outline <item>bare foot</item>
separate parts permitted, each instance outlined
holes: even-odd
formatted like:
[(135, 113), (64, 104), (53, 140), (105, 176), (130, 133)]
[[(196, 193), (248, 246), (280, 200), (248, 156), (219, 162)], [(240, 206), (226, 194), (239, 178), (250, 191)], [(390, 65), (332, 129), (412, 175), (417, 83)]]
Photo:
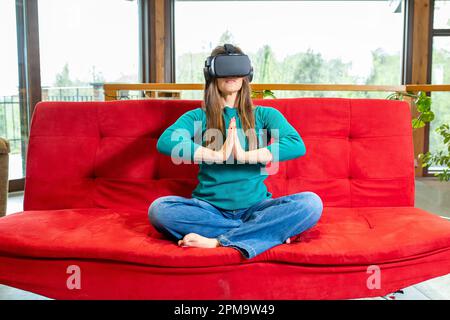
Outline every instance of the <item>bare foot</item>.
[(179, 240), (178, 242), (178, 246), (189, 247), (213, 248), (221, 246), (217, 239), (204, 237), (198, 234), (194, 233), (189, 233), (184, 236), (183, 239)]
[(287, 244), (291, 243), (290, 242), (290, 238), (289, 238), (284, 242)]

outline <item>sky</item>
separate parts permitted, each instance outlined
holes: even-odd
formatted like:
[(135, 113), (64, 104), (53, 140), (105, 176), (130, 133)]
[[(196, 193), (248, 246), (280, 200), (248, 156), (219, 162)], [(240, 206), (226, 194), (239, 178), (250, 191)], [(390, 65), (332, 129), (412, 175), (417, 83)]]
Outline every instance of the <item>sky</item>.
[[(311, 49), (322, 54), (325, 59), (336, 58), (353, 62), (352, 73), (356, 75), (368, 74), (371, 63), (370, 51), (380, 47), (390, 54), (400, 53), (402, 49), (403, 20), (402, 13), (394, 13), (388, 1), (232, 1), (177, 1), (175, 7), (175, 48), (177, 56), (189, 52), (209, 52), (226, 29), (233, 35), (235, 42), (247, 53), (255, 53), (264, 45), (271, 45), (277, 60), (281, 60), (287, 55)], [(88, 81), (92, 78), (92, 66), (102, 73), (107, 81), (114, 81), (122, 75), (127, 75), (138, 69), (138, 30), (136, 1), (114, 0), (39, 0), (41, 79), (43, 86), (52, 85), (57, 73), (61, 71), (65, 63), (69, 63), (72, 78)], [(15, 0), (0, 0), (0, 35), (2, 42), (0, 53), (0, 95), (17, 94), (17, 52), (15, 22)], [(449, 0), (443, 10), (450, 15)]]
[[(275, 6), (273, 2), (261, 1), (256, 5), (251, 1), (237, 2), (232, 6), (228, 3), (221, 1), (214, 3), (208, 3), (198, 2), (195, 6), (190, 2), (178, 2), (175, 21), (180, 21), (177, 27), (177, 39), (176, 44), (177, 52), (187, 52), (191, 48), (203, 48), (211, 51), (210, 40), (217, 41), (224, 30), (228, 30), (234, 35), (236, 43), (246, 52), (255, 52), (264, 45), (269, 45), (274, 49), (276, 60), (281, 60), (289, 54), (306, 51), (309, 47), (315, 52), (321, 52), (325, 59), (341, 57), (344, 61), (354, 61), (355, 73), (367, 73), (371, 65), (371, 58), (370, 51), (380, 47), (391, 53), (401, 52), (402, 44), (402, 27), (403, 23), (402, 14), (395, 14), (387, 1), (277, 1)], [(182, 19), (187, 16), (192, 17), (196, 15), (202, 15), (202, 24), (193, 25), (192, 20)], [(187, 36), (194, 27), (203, 37)], [(216, 18), (219, 12), (220, 19)]]

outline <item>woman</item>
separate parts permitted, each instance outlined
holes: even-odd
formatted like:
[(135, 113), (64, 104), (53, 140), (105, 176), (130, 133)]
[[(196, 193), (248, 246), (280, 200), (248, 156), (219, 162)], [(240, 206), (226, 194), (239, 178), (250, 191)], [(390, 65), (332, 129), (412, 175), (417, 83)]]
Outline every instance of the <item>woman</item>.
[[(323, 203), (317, 194), (307, 191), (274, 198), (263, 183), (268, 174), (264, 169), (268, 162), (284, 161), (296, 158), (305, 154), (305, 146), (299, 134), (278, 110), (271, 107), (253, 106), (248, 76), (231, 78), (213, 78), (206, 81), (202, 107), (184, 113), (178, 120), (164, 131), (157, 142), (157, 149), (161, 153), (198, 162), (200, 166), (198, 177), (199, 183), (192, 193), (192, 198), (173, 195), (157, 198), (149, 207), (149, 220), (157, 230), (176, 240), (179, 246), (209, 248), (225, 246), (237, 249), (245, 258), (249, 259), (277, 245), (290, 242), (290, 238), (314, 226), (320, 218), (323, 208)], [(262, 146), (260, 132), (266, 130), (268, 134), (279, 133), (275, 142), (266, 147)], [(196, 135), (195, 124), (200, 124), (205, 136), (205, 142), (201, 144), (193, 142), (191, 138)], [(218, 46), (212, 51), (211, 56), (226, 53), (224, 46)], [(171, 139), (172, 133), (177, 133), (183, 140)], [(181, 156), (174, 151), (181, 146), (183, 151)], [(234, 47), (237, 53), (243, 53), (240, 48)]]

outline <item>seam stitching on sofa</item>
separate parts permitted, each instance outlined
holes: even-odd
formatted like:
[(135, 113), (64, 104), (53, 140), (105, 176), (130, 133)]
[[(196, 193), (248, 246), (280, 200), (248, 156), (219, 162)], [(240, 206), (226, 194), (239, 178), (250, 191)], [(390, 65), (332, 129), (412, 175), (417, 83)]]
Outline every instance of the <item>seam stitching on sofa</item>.
[[(99, 119), (99, 107), (97, 104), (96, 108), (97, 126), (98, 132), (97, 130), (98, 137), (97, 135), (98, 140), (94, 155), (93, 171), (93, 175), (96, 177), (97, 177), (96, 173), (97, 153), (99, 152), (101, 136), (101, 129)], [(92, 202), (92, 203), (94, 207), (96, 202), (95, 199), (97, 192), (97, 183), (95, 180), (93, 181), (94, 187), (93, 185)]]
[[(30, 137), (55, 138), (98, 138), (95, 136), (87, 136), (65, 135), (50, 135), (34, 134)], [(310, 138), (325, 139), (323, 138), (330, 139), (347, 140), (349, 137), (341, 136), (343, 137), (337, 136), (315, 135), (311, 135), (305, 134), (307, 135), (301, 135), (302, 138), (307, 138), (312, 139)], [(151, 136), (147, 135), (125, 136), (117, 136), (109, 135), (102, 138), (115, 138), (134, 139), (138, 138), (147, 139), (153, 139), (158, 140), (159, 137)], [(382, 138), (405, 137), (409, 138), (411, 135), (386, 135), (384, 136), (368, 136), (352, 137), (352, 139), (363, 139)]]
[[(401, 176), (397, 177), (392, 177), (380, 178), (360, 177), (352, 177), (352, 179), (359, 180), (391, 180), (406, 179), (410, 179), (410, 177), (408, 176)], [(329, 177), (321, 179), (315, 179), (310, 177), (304, 176), (294, 176), (296, 177), (291, 177), (290, 180), (297, 179), (305, 179), (319, 181), (323, 181), (339, 179), (348, 179), (348, 176), (342, 177)]]
[[(310, 139), (315, 139), (313, 138), (322, 139), (324, 138), (329, 139), (344, 140), (348, 140), (349, 137), (347, 136), (327, 136), (321, 135), (323, 136), (317, 135), (305, 135), (301, 137), (303, 138), (304, 137)], [(351, 138), (355, 140), (358, 139), (364, 139), (381, 138), (385, 138), (404, 137), (410, 137), (410, 135), (385, 135), (381, 136), (365, 136), (353, 137)]]
[[(348, 100), (349, 104), (349, 126), (348, 137), (350, 137), (351, 131), (351, 125), (352, 107), (352, 103), (350, 99)], [(348, 143), (349, 148), (348, 167), (348, 175), (351, 176), (351, 170), (350, 172), (351, 166), (350, 168), (351, 156), (352, 143), (349, 138), (349, 145)], [(352, 183), (350, 180), (352, 179), (348, 179), (349, 185), (349, 197), (350, 207), (352, 207)]]
[[(67, 138), (96, 138), (99, 136), (86, 136), (66, 135), (44, 135), (37, 134), (31, 136), (34, 137), (53, 138), (62, 138), (60, 137)], [(153, 139), (158, 140), (158, 137), (155, 137), (147, 135), (126, 136), (115, 136), (109, 135), (107, 136), (102, 137), (105, 138), (122, 138), (131, 139), (135, 140), (136, 138), (149, 139)]]
[[(287, 194), (289, 190), (289, 179), (290, 179), (288, 175), (289, 169), (291, 163), (292, 162), (288, 161), (284, 164), (284, 180), (287, 182), (283, 185), (285, 186), (284, 194)], [(300, 134), (299, 130), (298, 130), (294, 127), (295, 130)], [(279, 164), (280, 166), (280, 163)]]

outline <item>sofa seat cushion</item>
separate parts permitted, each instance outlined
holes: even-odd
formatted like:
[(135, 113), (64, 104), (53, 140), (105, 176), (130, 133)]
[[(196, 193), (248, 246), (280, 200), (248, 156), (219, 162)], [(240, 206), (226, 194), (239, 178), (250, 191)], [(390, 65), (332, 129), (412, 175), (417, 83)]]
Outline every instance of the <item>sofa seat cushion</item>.
[(317, 225), (294, 238), (292, 244), (281, 244), (266, 251), (253, 259), (245, 260), (235, 248), (223, 247), (213, 249), (184, 247), (180, 247), (153, 228), (147, 220), (147, 212), (132, 210), (93, 208), (25, 211), (9, 215), (0, 220), (0, 254), (6, 256), (15, 256), (33, 258), (111, 260), (156, 266), (185, 267), (204, 267), (263, 261), (273, 261), (307, 265), (361, 265), (386, 263), (407, 260), (436, 253), (450, 249), (450, 222), (440, 217), (417, 208), (407, 207), (361, 208), (340, 208), (326, 207)]

